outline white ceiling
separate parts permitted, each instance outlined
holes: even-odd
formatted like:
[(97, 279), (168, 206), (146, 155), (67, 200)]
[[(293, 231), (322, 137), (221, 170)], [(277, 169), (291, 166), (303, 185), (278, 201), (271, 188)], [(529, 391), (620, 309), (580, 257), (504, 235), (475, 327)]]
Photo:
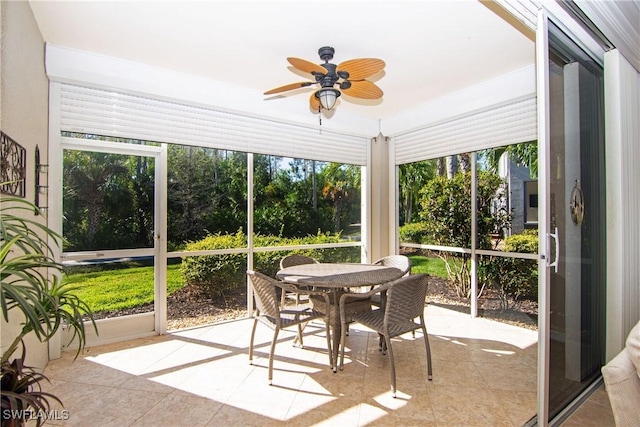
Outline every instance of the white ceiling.
[[(335, 48), (334, 63), (361, 57), (382, 58), (386, 63), (385, 71), (370, 78), (385, 92), (381, 101), (363, 101), (343, 96), (336, 110), (344, 110), (373, 119), (385, 119), (451, 93), (534, 63), (534, 43), (477, 0), (442, 1), (212, 1), (29, 1), (45, 42), (149, 64), (247, 88), (261, 94), (270, 88), (306, 80), (290, 66), (286, 58), (292, 56), (319, 63), (318, 48), (328, 45)], [(286, 97), (299, 100), (302, 108), (307, 108), (312, 87), (284, 93)], [(278, 100), (264, 95), (264, 100), (276, 108)]]

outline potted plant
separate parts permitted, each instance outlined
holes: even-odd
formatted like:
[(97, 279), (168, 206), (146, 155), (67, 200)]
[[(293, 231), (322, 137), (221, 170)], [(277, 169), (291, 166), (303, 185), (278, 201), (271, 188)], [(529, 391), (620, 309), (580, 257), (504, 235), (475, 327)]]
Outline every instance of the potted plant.
[(49, 379), (35, 369), (24, 365), (26, 352), (24, 337), (32, 332), (40, 342), (48, 342), (62, 326), (71, 330), (73, 335), (72, 340), (77, 339), (79, 344), (76, 358), (86, 345), (85, 319), (89, 319), (97, 333), (97, 328), (91, 308), (74, 294), (74, 287), (64, 284), (59, 278), (64, 266), (54, 260), (49, 240), (59, 245), (62, 237), (46, 226), (30, 218), (37, 207), (22, 198), (3, 197), (0, 207), (0, 259), (1, 309), (4, 320), (9, 322), (9, 312), (16, 311), (22, 314), (21, 330), (1, 356), (1, 410), (2, 426), (24, 425), (26, 420), (35, 416), (37, 427), (46, 421), (51, 401), (62, 403), (56, 396), (42, 391), (41, 382)]

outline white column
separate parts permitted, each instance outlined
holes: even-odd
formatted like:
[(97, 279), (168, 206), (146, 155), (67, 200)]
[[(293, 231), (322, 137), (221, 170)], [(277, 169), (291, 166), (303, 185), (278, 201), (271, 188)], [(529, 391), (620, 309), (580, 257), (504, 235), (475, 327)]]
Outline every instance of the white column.
[(640, 227), (637, 218), (640, 207), (640, 174), (637, 169), (640, 162), (640, 125), (638, 121), (640, 114), (640, 74), (616, 49), (605, 53), (605, 157), (606, 166), (607, 276), (607, 300), (606, 361), (610, 360), (623, 348), (627, 334), (640, 317)]
[(565, 137), (564, 146), (564, 192), (565, 198), (564, 209), (558, 209), (558, 215), (564, 215), (563, 223), (565, 227), (560, 227), (561, 239), (564, 249), (565, 262), (563, 262), (565, 281), (565, 368), (565, 375), (568, 379), (581, 382), (581, 363), (576, 361), (581, 361), (581, 287), (581, 244), (582, 238), (581, 227), (573, 223), (569, 204), (574, 187), (579, 183), (581, 173), (580, 162), (581, 151), (580, 116), (580, 92), (581, 65), (576, 62), (568, 64), (564, 67), (564, 133)]
[(372, 139), (371, 146), (371, 154), (369, 168), (371, 175), (369, 192), (370, 208), (371, 215), (370, 220), (371, 233), (370, 236), (370, 246), (369, 261), (371, 262), (385, 256), (389, 255), (390, 239), (389, 231), (390, 227), (390, 212), (389, 205), (391, 186), (389, 175), (389, 140), (380, 133), (377, 137)]

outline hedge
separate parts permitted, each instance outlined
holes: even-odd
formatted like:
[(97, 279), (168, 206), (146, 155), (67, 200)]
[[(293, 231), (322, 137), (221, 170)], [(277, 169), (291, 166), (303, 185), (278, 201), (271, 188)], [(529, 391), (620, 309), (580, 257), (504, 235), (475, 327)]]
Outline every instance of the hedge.
[[(195, 285), (207, 295), (212, 297), (243, 289), (246, 285), (247, 254), (232, 254), (197, 256), (190, 256), (183, 258), (181, 268), (183, 278), (185, 285)], [(254, 269), (270, 276), (274, 277), (279, 268), (279, 262), (286, 255), (294, 253), (310, 256), (321, 262), (360, 262), (361, 247), (340, 247), (338, 248), (293, 250), (289, 251), (270, 251), (254, 253)], [(234, 234), (224, 234), (220, 233), (208, 236), (196, 242), (191, 242), (186, 245), (185, 251), (196, 251), (222, 249), (243, 248), (247, 246), (247, 236), (240, 230)], [(265, 247), (345, 242), (339, 234), (335, 235), (319, 233), (300, 238), (288, 238), (258, 235), (254, 236), (254, 247)]]

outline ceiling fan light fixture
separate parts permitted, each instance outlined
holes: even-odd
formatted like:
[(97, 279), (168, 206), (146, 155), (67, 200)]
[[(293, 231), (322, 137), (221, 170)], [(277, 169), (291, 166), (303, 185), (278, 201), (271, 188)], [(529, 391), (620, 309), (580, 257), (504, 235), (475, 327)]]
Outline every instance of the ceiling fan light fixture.
[(337, 98), (342, 94), (338, 90), (331, 88), (322, 88), (315, 93), (315, 95), (318, 99), (322, 107), (327, 110), (331, 110), (335, 105)]

